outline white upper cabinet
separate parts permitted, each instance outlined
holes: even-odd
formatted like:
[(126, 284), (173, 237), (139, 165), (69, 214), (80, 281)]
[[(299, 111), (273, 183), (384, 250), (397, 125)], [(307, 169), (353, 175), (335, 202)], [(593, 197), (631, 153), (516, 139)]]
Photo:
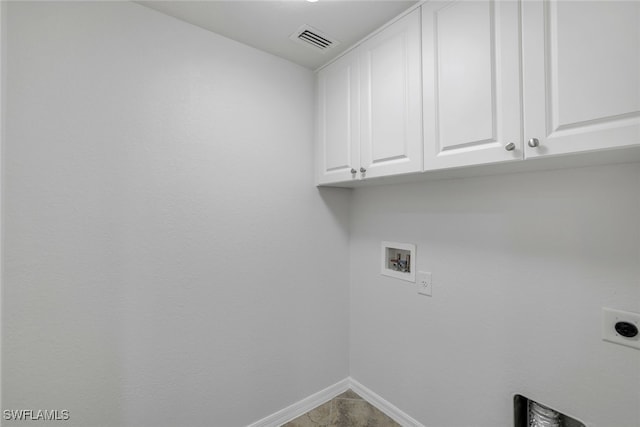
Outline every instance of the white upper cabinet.
[(358, 49), (360, 62), (361, 148), (361, 165), (364, 177), (375, 177), (422, 171), (422, 108), (420, 55), (420, 13), (417, 9), (391, 25), (362, 44)]
[(521, 111), (520, 82), (519, 3), (514, 1), (431, 1), (422, 5), (422, 47), (424, 98), (424, 169), (429, 170), (523, 159)]
[(371, 36), (353, 51), (318, 72), (318, 156), (319, 184), (342, 183), (375, 177), (511, 161), (625, 147), (640, 147), (640, 0), (431, 0)]
[(351, 173), (360, 167), (359, 108), (359, 81), (357, 56), (352, 51), (318, 73), (317, 80), (317, 153), (316, 151), (318, 179), (319, 184), (348, 181), (357, 178), (356, 173)]
[(640, 1), (523, 1), (523, 12), (524, 130), (526, 158), (634, 145), (640, 145)]
[(317, 180), (319, 184), (341, 183), (367, 178), (422, 171), (422, 129), (420, 47), (420, 11), (416, 9), (376, 34), (352, 51), (319, 71), (317, 77), (318, 100), (317, 111)]

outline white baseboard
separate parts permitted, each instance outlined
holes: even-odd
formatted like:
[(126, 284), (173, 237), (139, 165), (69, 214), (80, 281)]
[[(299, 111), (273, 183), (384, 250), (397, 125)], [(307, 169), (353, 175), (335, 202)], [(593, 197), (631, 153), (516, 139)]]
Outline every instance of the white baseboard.
[(247, 427), (278, 427), (292, 420), (326, 402), (349, 389), (350, 384), (349, 377), (345, 379), (291, 405), (277, 412), (251, 424)]
[(425, 427), (425, 426), (374, 392), (357, 381), (350, 377), (348, 378), (350, 388), (365, 400), (391, 418), (403, 427)]
[(251, 424), (246, 427), (279, 427), (330, 400), (347, 390), (351, 389), (365, 400), (398, 423), (403, 427), (425, 427), (425, 426), (371, 390), (352, 378), (348, 377), (328, 387), (277, 412)]

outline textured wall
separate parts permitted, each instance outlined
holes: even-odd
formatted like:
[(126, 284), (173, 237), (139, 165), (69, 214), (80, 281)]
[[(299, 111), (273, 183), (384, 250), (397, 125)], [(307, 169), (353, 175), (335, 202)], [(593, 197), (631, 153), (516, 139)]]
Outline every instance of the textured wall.
[[(622, 165), (399, 185), (354, 190), (351, 215), (351, 376), (429, 427), (483, 427), (512, 426), (512, 397), (518, 392), (578, 418), (595, 427), (634, 427), (640, 425), (640, 351), (601, 341), (601, 306), (640, 312), (640, 164)], [(381, 240), (417, 243), (417, 268), (433, 273), (433, 297), (417, 296), (415, 285), (379, 275)]]
[[(313, 74), (308, 70), (129, 2), (10, 3), (5, 4), (8, 24), (7, 51), (6, 139), (4, 143), (4, 194), (5, 266), (3, 312), (3, 407), (13, 409), (69, 409), (69, 426), (239, 426), (251, 423), (348, 376), (348, 191), (315, 189), (313, 181)], [(31, 424), (3, 422), (5, 426)]]

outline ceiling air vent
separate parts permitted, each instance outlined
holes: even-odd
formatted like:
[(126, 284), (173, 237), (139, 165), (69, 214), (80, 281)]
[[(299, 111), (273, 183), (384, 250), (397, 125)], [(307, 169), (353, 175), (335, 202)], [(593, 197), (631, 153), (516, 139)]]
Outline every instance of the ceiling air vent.
[(323, 53), (339, 44), (337, 40), (308, 25), (303, 25), (294, 33), (290, 37), (290, 39), (306, 45), (315, 49)]

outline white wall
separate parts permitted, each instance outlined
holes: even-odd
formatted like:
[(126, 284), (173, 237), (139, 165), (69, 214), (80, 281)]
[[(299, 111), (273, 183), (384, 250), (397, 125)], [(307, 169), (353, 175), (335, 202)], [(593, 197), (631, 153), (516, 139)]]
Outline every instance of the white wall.
[[(316, 190), (312, 182), (313, 75), (307, 70), (131, 3), (12, 3), (5, 4), (8, 21), (6, 98), (3, 185), (4, 267), (2, 319), (2, 408), (69, 409), (69, 426), (241, 426), (262, 418), (347, 376), (351, 376), (430, 427), (512, 426), (512, 396), (518, 392), (599, 427), (630, 427), (640, 425), (640, 359), (638, 351), (600, 341), (600, 308), (604, 306), (640, 312), (640, 164), (356, 189), (349, 219), (349, 192), (332, 189)], [(412, 285), (379, 274), (381, 240), (417, 243), (417, 268), (434, 272), (434, 297), (419, 297)]]
[[(485, 427), (512, 426), (513, 395), (519, 393), (581, 419), (589, 426), (612, 427), (637, 427), (640, 423), (640, 351), (601, 341), (601, 306), (640, 312), (640, 164), (577, 169), (358, 189), (354, 191), (351, 214), (351, 376), (429, 427)], [(417, 269), (433, 272), (434, 289), (432, 298), (417, 295), (415, 286), (379, 274), (381, 240), (417, 243)]]
[[(3, 312), (3, 409), (69, 409), (71, 418), (64, 426), (239, 426), (251, 423), (348, 376), (348, 191), (315, 189), (313, 182), (313, 75), (308, 70), (129, 2), (10, 3), (5, 5), (8, 19), (6, 120), (4, 187), (5, 268)], [(32, 424), (3, 422), (3, 426)]]

